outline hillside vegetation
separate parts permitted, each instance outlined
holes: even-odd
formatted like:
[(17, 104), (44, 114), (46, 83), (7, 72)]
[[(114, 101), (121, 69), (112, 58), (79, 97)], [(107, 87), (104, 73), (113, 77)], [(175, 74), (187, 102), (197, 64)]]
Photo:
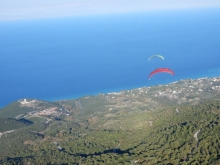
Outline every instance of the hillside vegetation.
[(32, 122), (25, 119), (19, 119), (19, 120), (11, 118), (0, 118), (0, 132), (8, 131), (11, 130), (18, 129), (23, 127), (28, 126), (32, 124)]
[(31, 164), (216, 164), (220, 163), (220, 148), (219, 144), (220, 140), (220, 120), (219, 116), (220, 112), (220, 101), (216, 100), (208, 100), (196, 105), (186, 105), (170, 106), (159, 111), (132, 113), (121, 113), (124, 115), (119, 115), (114, 117), (115, 122), (111, 121), (109, 125), (105, 125), (111, 120), (109, 117), (104, 117), (93, 123), (88, 121), (77, 123), (70, 121), (59, 120), (46, 125), (40, 121), (27, 127), (18, 129), (17, 131), (0, 137), (1, 144), (0, 155), (1, 164), (24, 164), (29, 162)]

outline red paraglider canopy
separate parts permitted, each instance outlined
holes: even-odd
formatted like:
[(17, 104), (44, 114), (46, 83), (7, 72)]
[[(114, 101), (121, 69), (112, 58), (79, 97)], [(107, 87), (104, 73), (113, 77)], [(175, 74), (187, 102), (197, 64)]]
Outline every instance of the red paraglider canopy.
[(174, 73), (171, 69), (165, 68), (158, 68), (156, 69), (149, 74), (148, 78), (149, 80), (151, 76), (157, 73), (162, 72), (170, 73), (170, 74), (174, 75)]

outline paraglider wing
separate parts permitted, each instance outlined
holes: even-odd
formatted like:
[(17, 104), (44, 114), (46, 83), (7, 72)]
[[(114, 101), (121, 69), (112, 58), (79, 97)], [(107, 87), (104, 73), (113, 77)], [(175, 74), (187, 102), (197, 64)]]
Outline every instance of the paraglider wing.
[(173, 75), (174, 75), (174, 73), (171, 69), (165, 68), (160, 68), (156, 69), (149, 74), (148, 78), (149, 80), (151, 76), (157, 73), (164, 72), (169, 73)]
[(162, 59), (163, 61), (164, 59), (164, 57), (160, 55), (154, 55), (150, 57), (149, 57), (148, 61), (152, 58), (154, 57), (158, 57)]

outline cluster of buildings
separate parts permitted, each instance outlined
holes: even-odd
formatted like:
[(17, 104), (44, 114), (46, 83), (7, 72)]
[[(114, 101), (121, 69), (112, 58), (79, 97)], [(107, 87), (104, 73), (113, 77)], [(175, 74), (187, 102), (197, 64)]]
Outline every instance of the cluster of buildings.
[(71, 115), (70, 114), (70, 111), (67, 109), (63, 108), (59, 108), (55, 106), (54, 107), (50, 107), (45, 109), (45, 107), (43, 106), (39, 106), (39, 102), (40, 103), (43, 101), (34, 100), (30, 100), (25, 99), (17, 101), (19, 102), (21, 107), (28, 107), (33, 108), (33, 110), (28, 112), (24, 114), (20, 114), (14, 118), (18, 119), (23, 118), (40, 117), (44, 117), (46, 118), (48, 116), (57, 117), (63, 114), (67, 116)]
[(37, 112), (37, 115), (46, 116), (54, 115), (58, 115), (58, 112), (56, 111), (57, 109), (57, 107), (50, 107), (52, 108), (45, 109), (39, 112)]
[[(189, 98), (188, 100), (198, 100), (203, 97), (209, 96), (209, 97), (213, 96), (217, 94), (217, 92), (220, 92), (220, 82), (220, 77), (217, 77), (213, 78), (203, 78), (192, 80), (194, 79), (182, 80), (178, 82), (171, 83), (167, 85), (163, 86), (162, 85), (159, 89), (155, 90), (154, 97), (166, 97), (170, 99), (178, 99), (183, 100)], [(219, 84), (219, 85), (215, 85), (218, 84)]]
[(56, 117), (61, 115), (62, 114), (67, 115), (65, 116), (69, 116), (70, 115), (70, 111), (66, 109), (61, 109), (61, 107), (58, 111), (58, 107), (52, 107), (39, 111), (34, 111), (28, 112), (28, 114), (23, 117), (25, 118), (37, 116), (52, 116)]
[(139, 88), (132, 90), (125, 90), (125, 91), (109, 93), (105, 95), (104, 94), (100, 94), (100, 96), (105, 97), (109, 101), (116, 101), (120, 102), (127, 99), (132, 100), (138, 100), (138, 98), (149, 98), (159, 98), (157, 99), (164, 97), (168, 98), (169, 100), (176, 101), (177, 103), (194, 101), (199, 100), (202, 98), (206, 98), (214, 96), (218, 93), (220, 94), (220, 77), (215, 77), (213, 78), (209, 78), (189, 79), (177, 81), (176, 81), (166, 85), (158, 85), (150, 87), (145, 87)]

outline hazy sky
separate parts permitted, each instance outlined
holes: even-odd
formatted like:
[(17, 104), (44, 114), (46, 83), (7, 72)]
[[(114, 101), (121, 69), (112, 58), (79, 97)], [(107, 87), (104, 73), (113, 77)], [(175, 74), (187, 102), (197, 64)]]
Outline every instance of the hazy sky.
[(201, 8), (216, 7), (220, 7), (220, 0), (0, 0), (0, 20), (17, 19), (37, 18), (46, 17), (56, 17), (69, 16), (86, 15), (99, 14), (112, 13), (135, 12), (141, 11), (164, 10), (176, 9), (195, 8)]

